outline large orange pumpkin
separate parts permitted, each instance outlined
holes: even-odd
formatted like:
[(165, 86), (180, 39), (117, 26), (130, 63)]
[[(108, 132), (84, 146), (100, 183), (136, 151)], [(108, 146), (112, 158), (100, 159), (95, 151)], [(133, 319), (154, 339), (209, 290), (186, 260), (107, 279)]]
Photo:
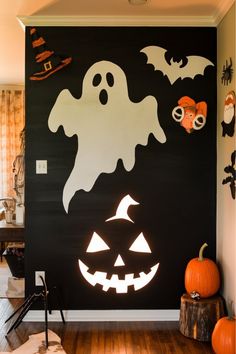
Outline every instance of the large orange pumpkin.
[(222, 318), (218, 320), (214, 328), (212, 335), (212, 346), (216, 354), (236, 354), (236, 344), (235, 340), (236, 340), (235, 336), (236, 330), (236, 319), (233, 317), (222, 317)]
[(220, 276), (218, 268), (216, 264), (213, 260), (207, 258), (203, 258), (203, 250), (208, 246), (205, 242), (200, 249), (198, 258), (194, 258), (189, 261), (186, 268), (185, 273), (185, 286), (187, 293), (191, 294), (193, 292), (197, 292), (201, 298), (206, 298), (212, 296), (218, 292), (220, 285)]

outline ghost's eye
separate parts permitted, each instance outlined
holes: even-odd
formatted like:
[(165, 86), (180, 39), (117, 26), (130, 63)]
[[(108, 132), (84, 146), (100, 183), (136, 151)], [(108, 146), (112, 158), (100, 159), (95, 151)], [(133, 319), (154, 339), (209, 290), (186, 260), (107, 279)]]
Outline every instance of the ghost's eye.
[(114, 77), (113, 76), (109, 71), (106, 75), (107, 82), (110, 88), (111, 87), (114, 85)]
[(99, 85), (101, 82), (102, 78), (100, 74), (96, 74), (93, 79), (93, 86), (95, 86), (95, 87)]
[(139, 235), (132, 244), (129, 249), (130, 251), (137, 252), (147, 253), (151, 253), (151, 250), (143, 234), (144, 233), (140, 233)]
[(110, 249), (108, 245), (105, 242), (96, 232), (94, 232), (91, 239), (87, 249), (86, 252), (89, 253), (97, 252)]

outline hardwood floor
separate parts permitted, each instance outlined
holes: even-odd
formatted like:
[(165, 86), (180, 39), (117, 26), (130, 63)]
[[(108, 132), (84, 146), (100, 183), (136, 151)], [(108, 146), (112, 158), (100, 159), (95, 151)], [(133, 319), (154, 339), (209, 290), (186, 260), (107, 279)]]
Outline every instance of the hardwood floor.
[[(203, 343), (185, 337), (178, 331), (178, 322), (68, 322), (64, 324), (60, 322), (49, 322), (49, 328), (61, 337), (63, 349), (68, 354), (173, 354), (208, 354), (213, 353), (210, 343)], [(0, 351), (12, 351), (28, 340), (29, 335), (44, 331), (44, 323), (26, 322), (21, 323), (19, 327), (11, 332), (6, 338), (6, 334), (11, 325), (12, 319), (5, 324), (5, 321), (21, 303), (22, 299), (0, 299)]]

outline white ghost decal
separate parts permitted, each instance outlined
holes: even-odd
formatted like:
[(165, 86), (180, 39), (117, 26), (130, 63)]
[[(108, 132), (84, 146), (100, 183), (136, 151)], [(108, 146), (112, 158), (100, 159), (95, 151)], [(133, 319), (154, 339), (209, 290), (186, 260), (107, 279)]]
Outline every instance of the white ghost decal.
[(152, 133), (159, 142), (164, 143), (166, 139), (164, 132), (159, 123), (157, 113), (157, 102), (154, 96), (147, 96), (141, 102), (135, 103), (129, 100), (127, 82), (125, 74), (120, 67), (113, 63), (108, 61), (100, 61), (91, 66), (85, 75), (83, 83), (82, 94), (81, 99), (75, 99), (67, 89), (62, 90), (57, 99), (50, 113), (48, 121), (49, 129), (55, 133), (61, 124), (67, 137), (70, 137), (76, 134), (78, 137), (78, 151), (75, 160), (74, 166), (63, 190), (63, 204), (67, 213), (69, 204), (76, 191), (82, 189), (86, 191), (90, 191), (101, 173), (112, 173), (116, 168), (119, 158), (123, 161), (124, 168), (129, 171), (134, 167), (135, 159), (135, 148), (138, 144), (147, 145), (149, 135)]

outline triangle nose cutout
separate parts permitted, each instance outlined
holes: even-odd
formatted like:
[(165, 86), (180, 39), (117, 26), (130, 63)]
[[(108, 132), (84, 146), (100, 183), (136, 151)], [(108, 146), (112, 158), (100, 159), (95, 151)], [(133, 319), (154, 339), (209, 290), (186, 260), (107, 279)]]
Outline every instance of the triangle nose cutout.
[(117, 266), (124, 266), (125, 264), (121, 256), (119, 254), (114, 264), (115, 268)]

